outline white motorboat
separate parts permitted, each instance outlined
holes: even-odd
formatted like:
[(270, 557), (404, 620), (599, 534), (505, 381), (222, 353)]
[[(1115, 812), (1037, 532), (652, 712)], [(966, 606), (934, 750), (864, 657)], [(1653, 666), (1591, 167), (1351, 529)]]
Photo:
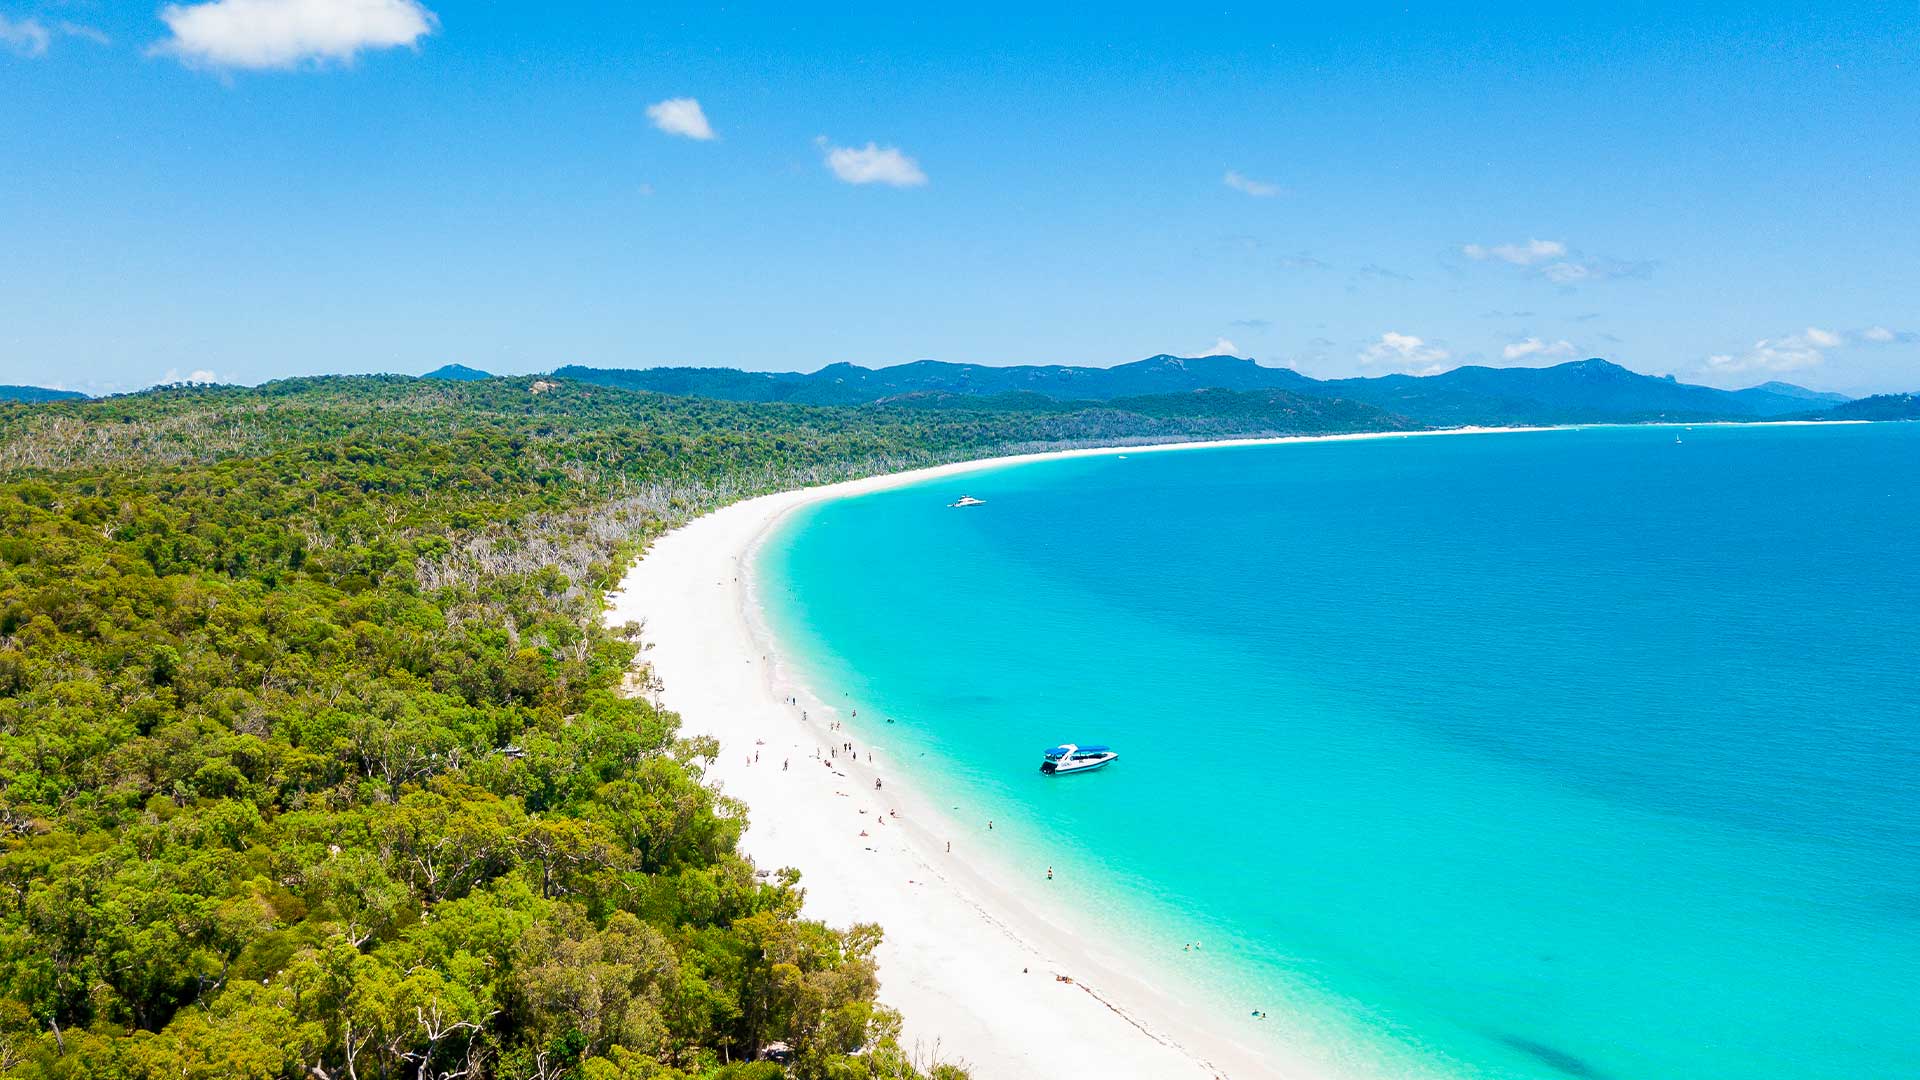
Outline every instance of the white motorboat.
[(1083, 746), (1067, 743), (1050, 748), (1045, 751), (1040, 771), (1047, 775), (1063, 775), (1097, 770), (1117, 759), (1119, 755), (1109, 747), (1096, 745)]
[(958, 508), (984, 505), (985, 501), (971, 496), (967, 496), (963, 495), (960, 499), (947, 505), (950, 507)]

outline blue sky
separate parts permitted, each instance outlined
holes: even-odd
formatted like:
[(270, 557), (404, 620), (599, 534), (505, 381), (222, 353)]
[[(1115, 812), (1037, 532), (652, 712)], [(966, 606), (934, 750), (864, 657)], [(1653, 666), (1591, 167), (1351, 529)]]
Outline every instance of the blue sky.
[(1606, 356), (1633, 368), (1731, 387), (1777, 378), (1848, 392), (1920, 389), (1920, 4), (1627, 4), (1094, 8), (1048, 15), (1017, 6), (932, 12), (896, 4), (823, 9), (391, 0), (233, 0), (178, 4), (0, 0), (0, 380), (118, 391), (191, 375), (243, 382), (330, 371), (421, 371), (451, 361), (503, 372), (681, 363), (809, 370), (829, 362), (1117, 363), (1161, 352), (1231, 351), (1326, 376)]

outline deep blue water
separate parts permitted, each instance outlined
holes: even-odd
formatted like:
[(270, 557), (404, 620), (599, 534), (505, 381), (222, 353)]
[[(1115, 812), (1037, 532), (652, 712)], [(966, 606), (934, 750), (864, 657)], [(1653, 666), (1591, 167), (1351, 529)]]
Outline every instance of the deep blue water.
[[(760, 570), (775, 632), (817, 690), (861, 709), (857, 732), (886, 746), (967, 823), (998, 821), (961, 837), (1015, 868), (1056, 865), (1061, 897), (1212, 1001), (1239, 1035), (1286, 1039), (1358, 1072), (1594, 1080), (1863, 1080), (1920, 1075), (1920, 424), (1804, 428), (1592, 429), (1118, 455), (1025, 465), (826, 504), (802, 514), (763, 551)], [(1123, 760), (1097, 775), (1047, 781), (1036, 772), (1040, 749), (1063, 739), (1115, 744)], [(947, 509), (964, 492), (987, 506)]]

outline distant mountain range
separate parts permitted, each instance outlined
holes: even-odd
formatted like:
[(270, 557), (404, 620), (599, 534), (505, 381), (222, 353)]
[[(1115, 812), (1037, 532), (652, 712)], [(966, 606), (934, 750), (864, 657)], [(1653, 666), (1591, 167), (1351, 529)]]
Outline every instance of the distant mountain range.
[(88, 395), (76, 391), (60, 390), (29, 386), (9, 385), (0, 385), (0, 401), (39, 402), (86, 399)]
[(729, 368), (662, 368), (627, 370), (564, 366), (554, 376), (615, 387), (726, 400), (840, 405), (886, 403), (958, 408), (988, 402), (1007, 408), (1011, 394), (1050, 401), (1105, 402), (1207, 390), (1287, 392), (1301, 398), (1354, 402), (1418, 424), (1431, 426), (1661, 421), (1757, 420), (1819, 413), (1851, 399), (1776, 382), (1733, 392), (1640, 374), (1599, 358), (1541, 368), (1464, 367), (1432, 376), (1401, 375), (1325, 380), (1231, 356), (1181, 357), (1161, 355), (1108, 368), (1049, 365), (1005, 367), (923, 361), (876, 369), (839, 362), (809, 374), (748, 372)]
[[(840, 362), (813, 372), (750, 372), (734, 368), (672, 367), (641, 369), (559, 368), (552, 377), (617, 388), (722, 400), (827, 405), (881, 404), (922, 409), (985, 409), (1067, 414), (1091, 406), (1164, 418), (1231, 420), (1282, 430), (1385, 429), (1474, 425), (1737, 421), (1776, 419), (1920, 419), (1920, 395), (1884, 395), (1860, 400), (1777, 381), (1730, 391), (1644, 375), (1597, 357), (1543, 368), (1463, 367), (1430, 376), (1392, 375), (1324, 380), (1234, 356), (1177, 357), (1165, 354), (1111, 367), (1049, 365), (993, 366), (924, 360), (876, 369)], [(0, 400), (39, 402), (85, 398), (80, 392), (0, 385)], [(425, 374), (422, 379), (473, 382), (494, 377), (482, 370), (453, 362)]]
[(1843, 403), (1852, 400), (1848, 395), (1832, 392), (1815, 391), (1789, 383), (1778, 381), (1769, 381), (1751, 389), (1764, 391), (1781, 396), (1801, 398), (1811, 402)]

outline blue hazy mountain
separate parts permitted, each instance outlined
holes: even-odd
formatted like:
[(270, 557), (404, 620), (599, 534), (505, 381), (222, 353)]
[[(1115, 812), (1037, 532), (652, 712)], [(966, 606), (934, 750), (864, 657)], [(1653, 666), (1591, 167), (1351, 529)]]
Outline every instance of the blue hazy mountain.
[(490, 373), (460, 364), (451, 363), (419, 376), (424, 379), (435, 379), (455, 381), (479, 381), (493, 377)]
[(618, 387), (697, 397), (818, 404), (866, 404), (928, 394), (949, 405), (969, 397), (1032, 394), (1059, 401), (1107, 401), (1215, 389), (1241, 391), (1284, 390), (1301, 396), (1355, 401), (1424, 424), (1442, 425), (1676, 420), (1751, 420), (1803, 414), (1848, 400), (1779, 382), (1731, 392), (1640, 374), (1603, 359), (1576, 361), (1545, 368), (1464, 367), (1431, 376), (1402, 375), (1326, 380), (1232, 356), (1178, 357), (1164, 354), (1110, 368), (1049, 365), (999, 367), (925, 360), (877, 369), (839, 362), (813, 372), (748, 372), (737, 369), (686, 367), (621, 370), (572, 366), (559, 369), (555, 376)]
[(1832, 392), (1816, 391), (1781, 381), (1769, 381), (1747, 390), (1735, 391), (1739, 394), (1763, 392), (1775, 395), (1797, 398), (1818, 403), (1822, 402), (1837, 404), (1853, 400), (1848, 395)]
[(555, 376), (656, 392), (747, 401), (789, 401), (819, 404), (863, 404), (911, 394), (986, 396), (1013, 393), (1036, 393), (1052, 399), (1098, 401), (1204, 389), (1306, 389), (1315, 382), (1288, 369), (1262, 367), (1250, 360), (1226, 356), (1185, 358), (1162, 355), (1109, 368), (1053, 365), (993, 366), (924, 360), (878, 369), (837, 362), (810, 374), (745, 372), (737, 369), (693, 367), (611, 370), (572, 366), (557, 370)]
[(29, 402), (27, 403), (67, 400), (76, 400), (85, 399), (88, 395), (76, 391), (60, 390), (29, 386), (9, 385), (0, 385), (0, 401)]

